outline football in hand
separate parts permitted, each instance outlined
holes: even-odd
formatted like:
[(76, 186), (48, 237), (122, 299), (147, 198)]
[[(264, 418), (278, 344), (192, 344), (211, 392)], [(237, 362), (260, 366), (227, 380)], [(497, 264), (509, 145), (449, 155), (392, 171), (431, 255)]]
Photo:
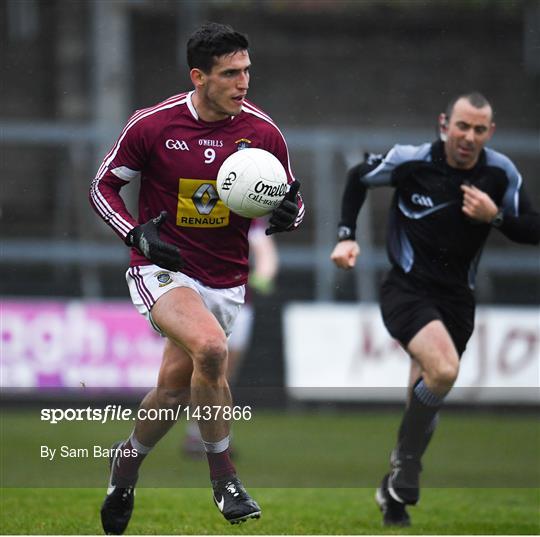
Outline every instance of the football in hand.
[(267, 214), (280, 205), (287, 191), (287, 174), (281, 162), (270, 152), (257, 148), (247, 148), (238, 151), (230, 155), (222, 164), (217, 174), (217, 191), (220, 198), (229, 209), (240, 216), (248, 218), (256, 218)]

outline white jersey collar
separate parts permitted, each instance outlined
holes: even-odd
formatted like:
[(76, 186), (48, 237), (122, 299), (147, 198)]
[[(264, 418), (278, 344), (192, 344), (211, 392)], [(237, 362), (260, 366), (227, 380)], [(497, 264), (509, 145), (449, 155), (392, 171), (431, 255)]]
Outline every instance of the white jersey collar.
[(190, 111), (193, 117), (197, 120), (199, 119), (197, 112), (194, 106), (192, 101), (192, 97), (195, 91), (193, 89), (188, 95), (187, 104), (188, 108)]

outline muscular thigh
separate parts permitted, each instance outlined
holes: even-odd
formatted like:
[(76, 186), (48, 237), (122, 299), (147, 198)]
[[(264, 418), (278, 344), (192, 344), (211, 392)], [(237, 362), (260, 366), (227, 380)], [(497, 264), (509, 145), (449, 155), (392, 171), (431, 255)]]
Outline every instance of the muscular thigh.
[[(196, 315), (200, 316), (197, 312), (201, 304), (206, 311), (214, 316), (226, 335), (230, 334), (235, 319), (244, 301), (245, 285), (223, 289), (209, 287), (183, 273), (166, 271), (155, 265), (131, 267), (126, 274), (126, 278), (132, 300), (139, 312), (147, 318), (155, 329), (163, 335), (173, 336), (168, 318), (164, 319), (163, 304), (168, 303), (165, 313), (173, 311), (173, 317), (186, 316), (192, 318)], [(182, 326), (190, 326), (189, 319), (184, 319)], [(169, 326), (169, 333), (164, 332), (163, 326)], [(156, 316), (160, 316), (160, 326), (156, 320)], [(174, 328), (174, 333), (178, 333), (178, 328)], [(172, 292), (174, 299), (170, 301)], [(159, 302), (159, 308), (154, 307)], [(179, 295), (178, 289), (183, 290)], [(204, 330), (208, 326), (203, 324)]]
[(191, 288), (185, 287), (178, 287), (171, 290), (158, 298), (151, 311), (152, 320), (162, 332), (176, 344), (191, 354), (206, 342), (225, 340), (225, 334), (214, 315), (208, 310), (199, 294)]
[(444, 324), (438, 320), (434, 320), (426, 325), (411, 339), (406, 348), (411, 357), (418, 363), (422, 371), (432, 371), (441, 365), (447, 364), (452, 365), (458, 365), (459, 359), (454, 343)]

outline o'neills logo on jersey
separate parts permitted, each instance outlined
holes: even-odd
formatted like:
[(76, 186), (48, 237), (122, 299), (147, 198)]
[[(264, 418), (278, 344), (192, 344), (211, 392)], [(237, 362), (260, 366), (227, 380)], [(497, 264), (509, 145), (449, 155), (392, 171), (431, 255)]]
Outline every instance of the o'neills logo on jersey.
[(203, 139), (199, 139), (198, 144), (199, 146), (216, 147), (223, 147), (223, 141), (221, 140)]
[(235, 141), (235, 143), (237, 146), (237, 150), (241, 150), (249, 147), (252, 142), (251, 141), (251, 140), (245, 138), (241, 138), (241, 139)]

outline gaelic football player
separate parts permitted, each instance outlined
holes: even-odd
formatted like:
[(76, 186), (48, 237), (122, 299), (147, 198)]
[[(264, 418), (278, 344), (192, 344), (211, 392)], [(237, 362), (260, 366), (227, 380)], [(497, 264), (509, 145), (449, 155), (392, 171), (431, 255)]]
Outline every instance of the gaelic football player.
[[(247, 38), (226, 25), (206, 23), (191, 36), (187, 45), (187, 58), (194, 90), (175, 95), (152, 107), (136, 111), (129, 120), (99, 169), (90, 189), (90, 200), (96, 211), (131, 250), (131, 261), (126, 276), (132, 300), (138, 311), (167, 339), (156, 388), (150, 391), (141, 403), (143, 409), (176, 408), (189, 400), (193, 408), (230, 408), (232, 404), (227, 378), (227, 337), (243, 302), (248, 273), (248, 233), (251, 221), (232, 213), (218, 198), (215, 187), (217, 171), (227, 156), (246, 147), (257, 147), (269, 151), (279, 159), (287, 172), (290, 188), (283, 203), (272, 213), (267, 233), (293, 230), (301, 223), (304, 213), (303, 203), (290, 167), (287, 145), (281, 132), (269, 116), (247, 100), (251, 66)], [(116, 444), (122, 450), (112, 460), (109, 487), (100, 512), (104, 531), (109, 534), (122, 534), (127, 527), (134, 505), (134, 491), (141, 463), (172, 425), (174, 421), (137, 419), (131, 437)], [(235, 523), (260, 516), (261, 510), (242, 485), (229, 455), (229, 422), (220, 411), (214, 419), (198, 421), (208, 460), (215, 504), (228, 522)], [(121, 188), (132, 181), (139, 181), (138, 217), (129, 213), (120, 194)], [(136, 457), (121, 456), (135, 449)]]

